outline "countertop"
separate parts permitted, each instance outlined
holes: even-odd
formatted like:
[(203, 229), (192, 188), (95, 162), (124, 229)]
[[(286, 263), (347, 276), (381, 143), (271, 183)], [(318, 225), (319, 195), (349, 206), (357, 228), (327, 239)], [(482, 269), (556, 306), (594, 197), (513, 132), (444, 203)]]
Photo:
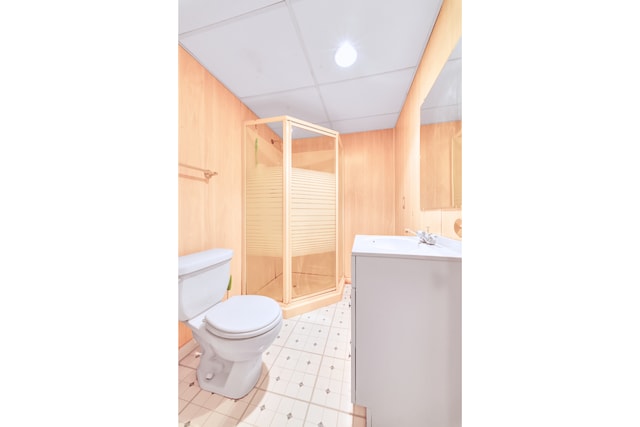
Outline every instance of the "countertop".
[(420, 243), (418, 238), (414, 236), (376, 235), (356, 235), (354, 241), (352, 248), (352, 255), (365, 256), (413, 258), (421, 259), (424, 258), (447, 259), (461, 261), (462, 255), (462, 242), (458, 240), (448, 238), (434, 234), (436, 237), (436, 241), (435, 245), (428, 245), (424, 243)]

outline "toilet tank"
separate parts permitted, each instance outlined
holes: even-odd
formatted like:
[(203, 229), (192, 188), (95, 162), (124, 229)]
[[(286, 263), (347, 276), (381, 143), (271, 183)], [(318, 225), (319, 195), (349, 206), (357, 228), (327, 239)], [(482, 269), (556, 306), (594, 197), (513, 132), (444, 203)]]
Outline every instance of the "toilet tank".
[(179, 302), (179, 321), (186, 321), (200, 314), (222, 300), (227, 289), (230, 275), (230, 263), (234, 250), (218, 248), (199, 252), (179, 257), (179, 275), (178, 280)]

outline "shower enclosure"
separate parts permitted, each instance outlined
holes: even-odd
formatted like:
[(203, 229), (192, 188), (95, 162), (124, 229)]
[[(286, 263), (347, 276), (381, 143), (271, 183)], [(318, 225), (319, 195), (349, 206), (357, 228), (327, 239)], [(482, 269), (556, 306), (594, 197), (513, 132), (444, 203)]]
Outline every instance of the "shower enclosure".
[(340, 300), (344, 284), (344, 257), (342, 232), (343, 228), (340, 141), (338, 132), (287, 116), (245, 121), (243, 150), (244, 168), (244, 224), (242, 293), (269, 296), (281, 303), (285, 319)]

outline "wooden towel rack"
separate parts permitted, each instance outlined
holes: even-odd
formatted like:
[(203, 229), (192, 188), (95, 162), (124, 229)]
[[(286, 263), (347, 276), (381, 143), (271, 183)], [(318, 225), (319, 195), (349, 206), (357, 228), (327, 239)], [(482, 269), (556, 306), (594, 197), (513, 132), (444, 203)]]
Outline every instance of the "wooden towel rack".
[(190, 175), (186, 173), (179, 173), (179, 176), (184, 178), (196, 180), (201, 181), (208, 183), (210, 178), (218, 174), (219, 173), (209, 170), (196, 167), (181, 163), (179, 163), (179, 166), (185, 168), (192, 170), (198, 171), (203, 173), (203, 177), (196, 176)]

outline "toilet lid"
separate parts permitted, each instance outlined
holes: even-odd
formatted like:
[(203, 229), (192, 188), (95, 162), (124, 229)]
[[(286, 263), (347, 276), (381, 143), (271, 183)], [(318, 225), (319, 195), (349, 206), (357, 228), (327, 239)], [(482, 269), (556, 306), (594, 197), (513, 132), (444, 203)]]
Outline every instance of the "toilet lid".
[(273, 328), (282, 319), (282, 311), (280, 305), (274, 300), (268, 297), (257, 295), (243, 295), (232, 297), (225, 301), (217, 304), (206, 313), (205, 317), (207, 325), (207, 330), (215, 335), (226, 338), (247, 338), (259, 335)]

